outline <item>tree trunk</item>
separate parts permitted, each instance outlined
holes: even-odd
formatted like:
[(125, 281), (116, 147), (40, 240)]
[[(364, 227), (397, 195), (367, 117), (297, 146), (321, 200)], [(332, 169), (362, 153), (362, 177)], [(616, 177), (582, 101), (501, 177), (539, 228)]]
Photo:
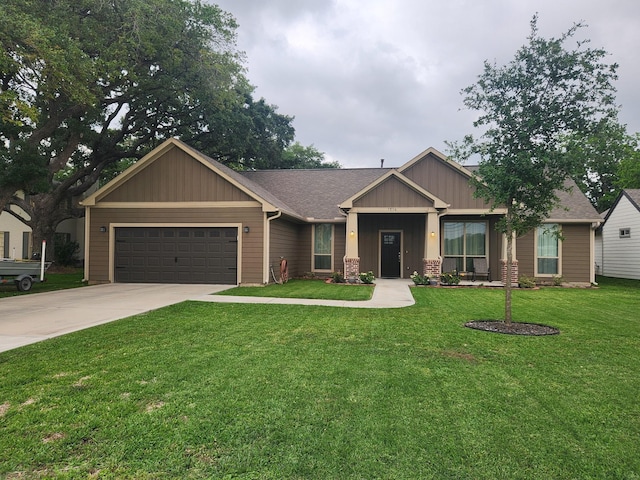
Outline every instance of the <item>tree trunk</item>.
[(510, 228), (508, 229), (507, 238), (507, 257), (506, 272), (505, 295), (505, 324), (510, 325), (512, 321), (512, 287), (511, 282), (513, 266), (512, 261), (513, 263), (513, 235)]

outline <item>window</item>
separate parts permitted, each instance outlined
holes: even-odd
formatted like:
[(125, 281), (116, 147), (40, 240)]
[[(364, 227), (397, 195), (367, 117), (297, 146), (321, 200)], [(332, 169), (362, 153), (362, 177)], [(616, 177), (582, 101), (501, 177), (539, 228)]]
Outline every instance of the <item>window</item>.
[(630, 232), (630, 228), (622, 228), (620, 229), (619, 230), (619, 238), (629, 238), (631, 237)]
[(318, 270), (331, 271), (332, 269), (333, 225), (329, 224), (318, 224), (314, 226), (313, 270)]
[(556, 275), (560, 274), (560, 264), (559, 260), (560, 254), (560, 233), (559, 225), (555, 224), (546, 224), (538, 227), (536, 231), (537, 243), (537, 249), (536, 253), (537, 259), (537, 275)]
[(473, 258), (486, 258), (487, 244), (487, 226), (486, 222), (444, 222), (444, 256), (450, 258), (454, 258), (456, 262), (456, 270), (461, 271), (473, 271)]

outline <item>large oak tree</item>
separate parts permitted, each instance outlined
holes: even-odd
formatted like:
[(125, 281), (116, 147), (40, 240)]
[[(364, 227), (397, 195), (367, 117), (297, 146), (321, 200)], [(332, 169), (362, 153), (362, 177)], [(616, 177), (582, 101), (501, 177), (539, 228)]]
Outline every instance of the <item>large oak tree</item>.
[(537, 15), (531, 20), (531, 32), (527, 43), (517, 51), (512, 61), (502, 67), (486, 61), (476, 83), (463, 90), (464, 106), (480, 113), (473, 125), (483, 131), (479, 137), (468, 136), (463, 143), (455, 146), (453, 154), (465, 158), (478, 154), (480, 158), (478, 177), (473, 180), (477, 195), (498, 207), (506, 208), (506, 213), (496, 227), (507, 239), (507, 281), (505, 287), (505, 321), (509, 324), (512, 319), (511, 308), (512, 248), (514, 236), (520, 236), (541, 224), (558, 203), (557, 192), (569, 189), (566, 179), (577, 170), (576, 157), (567, 153), (563, 146), (565, 138), (589, 138), (605, 119), (616, 119), (615, 86), (617, 65), (605, 63), (605, 50), (589, 48), (588, 42), (578, 41), (572, 46), (568, 45), (583, 25), (576, 24), (558, 38), (543, 38), (538, 34)]
[[(292, 118), (281, 114), (263, 100), (254, 101), (251, 88), (244, 75), (243, 60), (235, 45), (236, 20), (216, 6), (193, 0), (4, 0), (0, 5), (0, 153), (0, 211), (16, 204), (28, 215), (22, 219), (33, 229), (34, 242), (51, 238), (59, 221), (82, 214), (75, 201), (97, 182), (103, 171), (126, 159), (137, 160), (167, 137), (177, 136), (224, 163), (240, 168), (263, 167), (278, 157), (294, 137)], [(16, 196), (17, 190), (27, 193), (26, 199)]]

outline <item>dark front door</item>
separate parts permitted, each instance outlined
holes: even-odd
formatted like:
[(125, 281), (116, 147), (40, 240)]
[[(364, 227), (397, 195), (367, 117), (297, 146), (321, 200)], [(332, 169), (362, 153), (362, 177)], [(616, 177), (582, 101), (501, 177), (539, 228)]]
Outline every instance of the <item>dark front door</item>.
[(400, 242), (401, 236), (401, 232), (381, 232), (381, 269), (380, 276), (386, 278), (399, 278), (401, 271), (401, 247)]

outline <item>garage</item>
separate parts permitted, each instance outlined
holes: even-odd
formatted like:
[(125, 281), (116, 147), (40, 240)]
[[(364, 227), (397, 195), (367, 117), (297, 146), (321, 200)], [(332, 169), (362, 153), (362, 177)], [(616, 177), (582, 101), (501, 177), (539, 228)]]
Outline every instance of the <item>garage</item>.
[(238, 229), (234, 227), (119, 227), (115, 229), (114, 277), (116, 282), (127, 283), (174, 283), (237, 284)]

